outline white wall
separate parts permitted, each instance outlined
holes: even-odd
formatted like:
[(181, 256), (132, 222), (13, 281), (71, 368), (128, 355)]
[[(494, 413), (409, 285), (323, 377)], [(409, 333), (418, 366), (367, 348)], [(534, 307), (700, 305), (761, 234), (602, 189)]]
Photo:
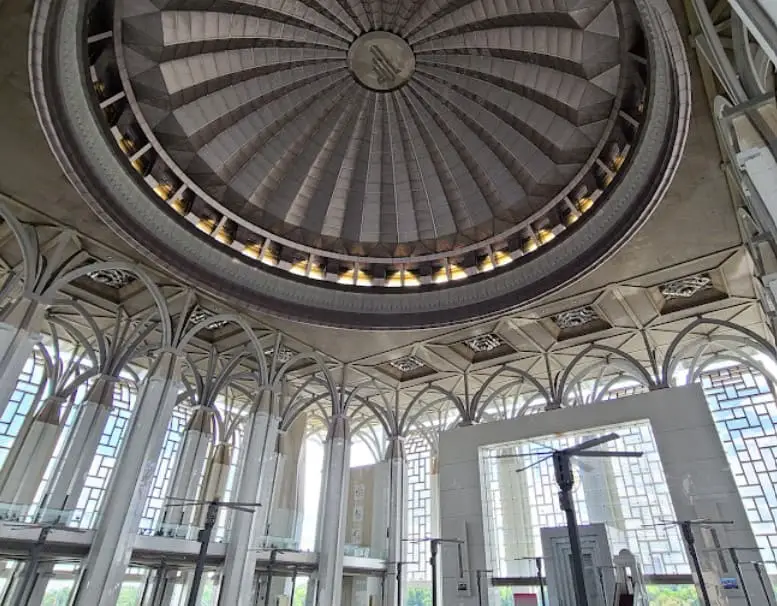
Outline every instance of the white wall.
[[(478, 450), (481, 446), (534, 438), (560, 432), (581, 431), (643, 419), (650, 420), (678, 520), (701, 518), (734, 520), (733, 526), (717, 530), (722, 546), (755, 547), (755, 541), (701, 387), (693, 385), (604, 402), (582, 407), (557, 410), (511, 420), (454, 429), (441, 434), (439, 449), (441, 532), (444, 539), (460, 536), (462, 522), (466, 523), (471, 588), (475, 581), (475, 569), (487, 569)], [(444, 606), (477, 606), (477, 594), (460, 595), (457, 589), (457, 563), (454, 551), (442, 550), (442, 592)], [(734, 605), (745, 602), (741, 595), (730, 594), (728, 603)], [(756, 552), (749, 552), (743, 559), (756, 559)], [(731, 565), (724, 576), (735, 576)], [(748, 587), (757, 585), (757, 580), (750, 577)]]

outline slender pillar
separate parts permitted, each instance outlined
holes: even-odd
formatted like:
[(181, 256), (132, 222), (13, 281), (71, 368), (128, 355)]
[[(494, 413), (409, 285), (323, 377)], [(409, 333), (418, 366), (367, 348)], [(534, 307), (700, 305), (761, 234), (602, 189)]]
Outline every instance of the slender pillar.
[(320, 509), (316, 547), (319, 554), (319, 561), (317, 577), (317, 590), (315, 596), (315, 606), (340, 606), (342, 595), (344, 543), (348, 483), (349, 477), (350, 447), (349, 422), (345, 416), (339, 415), (332, 419), (327, 438), (323, 483), (322, 503)]
[(96, 378), (90, 390), (78, 408), (77, 416), (53, 478), (44, 499), (47, 516), (51, 517), (59, 511), (75, 509), (109, 417), (114, 395), (115, 379), (108, 376), (102, 375)]
[[(520, 463), (526, 459), (520, 457), (497, 459), (495, 463), (499, 485), (499, 491), (502, 510), (506, 572), (508, 576), (531, 576), (535, 574), (536, 567), (534, 563), (525, 559), (538, 556), (538, 551), (534, 548), (530, 506), (528, 479), (529, 473), (516, 473), (516, 460)], [(521, 454), (524, 450), (521, 446), (511, 450), (517, 454)]]
[[(195, 499), (197, 494), (213, 432), (213, 409), (206, 407), (197, 407), (186, 426), (172, 479), (168, 497), (180, 499)], [(163, 525), (186, 526), (192, 522), (194, 506), (189, 505), (167, 507), (163, 516)]]
[(0, 417), (1, 419), (15, 390), (18, 379), (27, 361), (31, 355), (34, 346), (40, 339), (40, 334), (46, 307), (38, 301), (24, 297), (17, 301), (9, 311), (0, 321)]
[(181, 359), (173, 351), (163, 351), (142, 386), (131, 422), (106, 499), (110, 506), (103, 511), (88, 555), (85, 561), (81, 580), (73, 606), (114, 606), (131, 554), (139, 523), (147, 497), (153, 483), (155, 471), (169, 421), (181, 388)]
[[(431, 451), (430, 472), (430, 485), (431, 529), (431, 537), (442, 537), (441, 522), (440, 483), (439, 478), (439, 461), (436, 448)], [(442, 580), (441, 571), (437, 570), (437, 579), (432, 579), (432, 583), (436, 583), (437, 587), (442, 587)]]
[[(232, 448), (231, 444), (223, 442), (215, 445), (209, 458), (206, 465), (205, 475), (200, 489), (199, 500), (206, 501), (212, 501), (216, 499), (223, 499), (226, 487), (232, 459)], [(199, 528), (204, 524), (206, 514), (207, 506), (201, 506), (196, 517), (196, 524)]]
[(60, 429), (60, 408), (65, 399), (56, 395), (46, 398), (38, 411), (27, 416), (0, 472), (0, 502), (27, 505), (33, 505), (36, 494), (55, 449)]
[[(266, 503), (252, 514), (234, 511), (224, 566), (224, 573), (218, 604), (222, 606), (247, 606), (252, 604), (252, 590), (256, 566), (256, 549), (258, 537), (264, 534), (262, 523), (264, 513), (259, 511), (270, 504)], [(266, 390), (260, 396), (259, 406), (250, 419), (247, 431), (240, 469), (240, 481), (237, 500), (243, 502), (258, 502), (264, 478), (273, 471), (269, 463), (275, 451), (280, 418), (272, 414), (272, 394)]]
[(400, 563), (403, 559), (403, 545), (402, 540), (404, 536), (406, 501), (406, 468), (403, 438), (399, 436), (392, 436), (389, 442), (386, 458), (390, 466), (390, 477), (387, 538), (388, 542), (387, 567), (384, 589), (383, 606), (397, 606), (404, 603), (403, 589), (405, 585), (403, 577), (398, 579), (398, 570), (402, 570)]
[(282, 537), (288, 539), (296, 545), (301, 538), (303, 516), (304, 488), (305, 450), (305, 425), (304, 420), (298, 419), (291, 428), (282, 434), (279, 440), (278, 461), (276, 468), (276, 477), (270, 514), (270, 529), (269, 534), (274, 537)]

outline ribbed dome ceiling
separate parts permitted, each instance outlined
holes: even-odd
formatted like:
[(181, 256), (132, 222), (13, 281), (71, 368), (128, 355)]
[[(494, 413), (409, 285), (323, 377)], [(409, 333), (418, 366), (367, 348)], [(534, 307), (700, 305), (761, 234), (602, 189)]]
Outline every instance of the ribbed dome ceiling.
[[(371, 257), (408, 257), (438, 253), (490, 239), (540, 215), (580, 180), (611, 133), (613, 108), (628, 79), (620, 69), (633, 27), (632, 10), (608, 0), (324, 0), (158, 1), (153, 4), (136, 0), (123, 2), (122, 37), (127, 74), (141, 114), (159, 147), (198, 192), (254, 228), (308, 247)], [(383, 74), (386, 85), (375, 84)]]
[(682, 38), (666, 0), (44, 0), (34, 16), (31, 58), (33, 93), (44, 130), (67, 175), (100, 217), (166, 270), (237, 303), (298, 320), (350, 327), (410, 328), (462, 322), (519, 307), (555, 291), (596, 267), (631, 236), (661, 199), (681, 157), (690, 115), (688, 71)]

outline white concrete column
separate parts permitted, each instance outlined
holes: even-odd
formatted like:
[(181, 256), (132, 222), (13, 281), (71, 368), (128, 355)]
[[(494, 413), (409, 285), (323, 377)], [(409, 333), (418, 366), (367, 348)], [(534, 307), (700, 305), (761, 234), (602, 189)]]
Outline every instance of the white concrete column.
[[(213, 408), (199, 407), (194, 411), (185, 428), (174, 471), (171, 482), (171, 487), (167, 496), (179, 499), (192, 499), (196, 498), (213, 433)], [(166, 524), (186, 526), (192, 522), (195, 506), (170, 506), (164, 511), (162, 523)]]
[[(536, 557), (540, 552), (534, 548), (528, 484), (528, 473), (515, 473), (523, 458), (500, 458), (495, 462), (499, 483), (500, 497), (502, 508), (506, 570), (507, 576), (531, 576), (536, 574), (536, 566), (533, 562), (521, 560), (525, 558)], [(518, 446), (515, 450), (520, 453), (524, 450)]]
[(279, 439), (278, 460), (276, 468), (276, 478), (270, 512), (270, 527), (269, 534), (274, 537), (282, 537), (297, 542), (301, 539), (303, 516), (304, 491), (305, 447), (305, 423), (298, 419), (291, 428), (282, 434)]
[(314, 602), (315, 606), (340, 606), (342, 597), (343, 565), (347, 495), (349, 476), (350, 448), (349, 421), (345, 416), (339, 415), (332, 419), (327, 438), (321, 502), (318, 524), (318, 533), (316, 547), (319, 557), (316, 588)]
[(155, 471), (169, 421), (179, 393), (182, 389), (181, 376), (181, 359), (173, 351), (163, 351), (143, 383), (105, 502), (110, 504), (102, 513), (89, 553), (85, 561), (81, 580), (73, 606), (114, 606), (129, 562), (139, 523), (147, 497), (153, 483)]
[(56, 395), (45, 399), (39, 410), (27, 416), (0, 472), (0, 502), (6, 503), (32, 505), (48, 465), (54, 452), (60, 429), (60, 408), (65, 399)]
[[(400, 585), (397, 580), (397, 574), (398, 562), (403, 561), (403, 541), (405, 530), (405, 513), (407, 506), (407, 487), (406, 466), (403, 437), (399, 436), (391, 436), (389, 443), (386, 459), (390, 467), (389, 471), (390, 476), (387, 537), (388, 541), (387, 568), (384, 586), (384, 592), (383, 605), (388, 606), (396, 606), (404, 603), (404, 595), (400, 596)], [(406, 587), (403, 577), (401, 587)]]
[(111, 411), (113, 403), (115, 378), (103, 375), (96, 378), (90, 390), (78, 407), (77, 416), (58, 465), (44, 499), (45, 507), (52, 515), (56, 511), (74, 509), (77, 504)]
[(10, 399), (15, 390), (18, 379), (27, 361), (31, 356), (34, 346), (40, 339), (40, 334), (46, 307), (38, 301), (22, 298), (13, 307), (0, 321), (0, 419), (4, 414)]
[[(231, 466), (232, 454), (232, 445), (224, 442), (215, 445), (209, 457), (206, 465), (205, 474), (201, 487), (198, 500), (207, 501), (212, 501), (216, 499), (223, 499)], [(196, 525), (201, 526), (204, 524), (207, 507), (200, 507), (200, 511), (196, 517)]]
[[(269, 506), (268, 502), (251, 514), (240, 512), (234, 512), (224, 565), (224, 571), (219, 600), (219, 606), (247, 606), (252, 604), (254, 581), (257, 554), (255, 550), (257, 546), (257, 538), (264, 534), (262, 508)], [(239, 487), (237, 493), (237, 500), (241, 502), (258, 502), (264, 478), (273, 472), (270, 462), (275, 452), (280, 419), (272, 413), (272, 401), (273, 395), (269, 392), (261, 393), (259, 406), (250, 419), (245, 434), (245, 445), (241, 458)]]

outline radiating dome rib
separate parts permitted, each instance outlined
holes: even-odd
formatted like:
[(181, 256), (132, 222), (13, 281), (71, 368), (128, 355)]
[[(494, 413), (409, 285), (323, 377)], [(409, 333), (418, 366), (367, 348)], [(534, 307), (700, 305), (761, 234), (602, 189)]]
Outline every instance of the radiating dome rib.
[(512, 93), (480, 79), (472, 76), (434, 67), (419, 67), (418, 72), (427, 75), (441, 83), (446, 83), (459, 93), (488, 110), (532, 143), (557, 164), (584, 162), (590, 153), (590, 149), (594, 142), (585, 135), (573, 124), (544, 106), (522, 96)]
[[(502, 216), (516, 202), (524, 199), (527, 194), (521, 184), (480, 136), (459, 118), (450, 107), (431, 94), (427, 88), (412, 83), (410, 88), (433, 119), (434, 123), (447, 138), (454, 147), (467, 170), (459, 172), (461, 180), (468, 181), (467, 176), (471, 176), (496, 216)], [(471, 189), (463, 188), (465, 192)]]
[(332, 168), (336, 169), (336, 178), (330, 193), (330, 200), (324, 205), (326, 210), (320, 230), (321, 235), (330, 238), (342, 238), (357, 241), (362, 237), (360, 230), (367, 179), (367, 170), (368, 162), (363, 161), (369, 152), (366, 145), (368, 128), (374, 108), (374, 99), (364, 91), (361, 97), (356, 116), (347, 138), (343, 138), (347, 145), (342, 157), (342, 162), (338, 168), (334, 156)]
[(497, 116), (468, 98), (451, 89), (445, 97), (440, 94), (435, 82), (423, 74), (417, 74), (417, 82), (444, 103), (448, 104), (455, 114), (473, 130), (477, 132), (519, 181), (524, 191), (530, 194), (553, 194), (561, 182), (555, 163), (530, 141)]
[(214, 53), (201, 53), (164, 62), (158, 66), (170, 96), (171, 106), (178, 107), (191, 99), (218, 92), (222, 89), (273, 72), (281, 72), (303, 66), (343, 60), (344, 55), (342, 51), (305, 48), (288, 48), (267, 47), (257, 48), (219, 51)]
[[(314, 98), (306, 100), (308, 107), (306, 112), (294, 111), (295, 119), (287, 119), (261, 144), (263, 154), (247, 153), (248, 159), (234, 179), (235, 189), (246, 196), (252, 207), (247, 204), (244, 211), (250, 215), (259, 209), (265, 209), (275, 217), (284, 221), (289, 212), (295, 191), (304, 175), (305, 158), (309, 166), (316, 148), (309, 144), (313, 134), (325, 124), (327, 118), (338, 106), (351, 87), (330, 85)], [(253, 191), (246, 193), (253, 186)], [(305, 157), (301, 158), (304, 151)]]
[[(241, 12), (260, 17), (271, 16), (277, 16), (279, 21), (290, 20), (301, 22), (314, 29), (322, 29), (345, 40), (350, 40), (354, 35), (358, 35), (359, 27), (342, 8), (335, 2), (323, 4), (312, 1), (307, 2), (303, 0), (285, 0), (280, 4), (272, 0), (229, 0), (242, 5)], [(246, 7), (256, 9), (255, 13)]]
[(424, 42), (413, 48), (422, 60), (424, 54), (432, 52), (445, 52), (451, 54), (471, 54), (472, 49), (478, 48), (495, 56), (551, 67), (572, 73), (582, 78), (588, 79), (606, 70), (599, 63), (604, 62), (609, 66), (617, 61), (619, 50), (618, 41), (611, 38), (576, 30), (551, 27), (517, 27), (513, 28), (501, 28), (462, 33)]
[[(428, 226), (421, 224), (420, 229), (413, 205), (408, 159), (405, 154), (405, 148), (396, 106), (393, 98), (389, 98), (386, 103), (387, 135), (384, 139), (384, 151), (387, 144), (387, 157), (391, 158), (389, 182), (383, 181), (383, 187), (387, 190), (393, 190), (393, 202), (387, 206), (381, 220), (381, 232), (389, 237), (389, 241), (406, 242), (412, 242), (424, 238), (435, 237), (424, 229)], [(396, 231), (393, 235), (390, 228), (396, 224)]]
[(273, 193), (272, 206), (267, 209), (290, 225), (297, 225), (314, 234), (321, 234), (328, 207), (339, 202), (331, 198), (337, 176), (336, 168), (342, 165), (345, 148), (348, 142), (346, 131), (351, 128), (365, 92), (352, 83), (331, 107), (329, 112), (321, 116), (321, 120), (305, 134), (306, 140), (298, 139), (297, 145), (288, 151), (295, 156), (288, 172), (279, 178), (279, 188)]
[(495, 57), (430, 54), (419, 59), (417, 65), (443, 67), (475, 77), (514, 92), (554, 111), (576, 125), (582, 124), (607, 117), (611, 109), (613, 95), (597, 87), (589, 81), (573, 74), (534, 64)]
[[(492, 213), (477, 187), (470, 188), (466, 195), (470, 205), (465, 200), (465, 196), (454, 175), (454, 169), (462, 166), (462, 161), (455, 155), (455, 150), (412, 92), (407, 90), (402, 93), (412, 115), (416, 138), (422, 141), (427, 150), (437, 179), (442, 190), (437, 196), (432, 195), (432, 203), (440, 205), (444, 200), (450, 210), (454, 231), (466, 231), (479, 222), (487, 221)], [(482, 213), (474, 220), (472, 216), (471, 211)]]
[[(347, 76), (345, 70), (335, 62), (325, 61), (321, 64), (297, 67), (276, 73), (266, 74), (233, 85), (222, 91), (211, 93), (182, 106), (174, 110), (174, 116), (187, 134), (195, 148), (205, 148), (221, 135), (221, 139), (229, 139), (229, 130), (235, 128), (244, 131), (249, 127), (247, 121), (254, 123), (256, 111), (262, 114), (272, 113), (276, 105), (282, 105), (289, 102), (285, 97), (295, 91), (302, 92), (308, 89), (317, 90), (321, 86), (336, 80), (341, 80)], [(225, 146), (226, 142), (218, 141), (214, 145)]]

